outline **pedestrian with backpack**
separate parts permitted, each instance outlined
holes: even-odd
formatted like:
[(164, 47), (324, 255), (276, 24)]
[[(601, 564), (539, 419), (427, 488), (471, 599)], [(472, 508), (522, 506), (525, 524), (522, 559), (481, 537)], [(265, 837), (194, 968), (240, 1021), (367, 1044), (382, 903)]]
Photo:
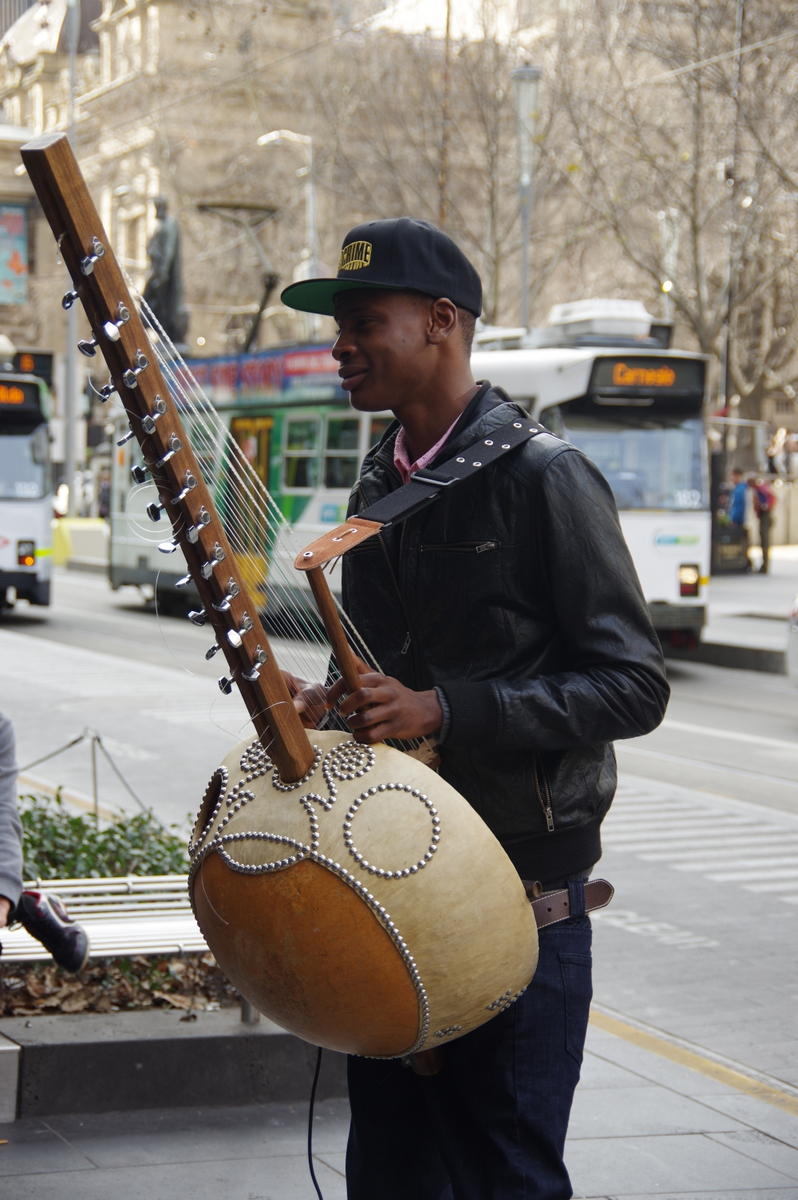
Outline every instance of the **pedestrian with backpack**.
[(751, 475), (748, 480), (752, 495), (754, 513), (757, 519), (762, 557), (759, 573), (768, 573), (772, 514), (776, 504), (776, 497), (770, 484), (766, 481)]

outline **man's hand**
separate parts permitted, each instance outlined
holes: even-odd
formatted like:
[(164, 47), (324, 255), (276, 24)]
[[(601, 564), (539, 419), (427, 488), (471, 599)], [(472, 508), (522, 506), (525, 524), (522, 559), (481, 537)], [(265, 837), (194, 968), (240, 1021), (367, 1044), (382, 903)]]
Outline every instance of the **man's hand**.
[(338, 704), (338, 710), (350, 726), (356, 741), (367, 744), (390, 739), (409, 739), (431, 735), (439, 730), (444, 720), (436, 690), (419, 692), (409, 689), (396, 679), (371, 671), (360, 674), (360, 687), (347, 695), (347, 684), (340, 678), (326, 693), (327, 707)]
[(4, 897), (0, 897), (0, 928), (5, 927), (8, 923), (9, 914), (10, 914), (12, 906), (11, 901)]
[(305, 728), (317, 728), (331, 706), (328, 702), (325, 688), (320, 684), (312, 684), (283, 670), (282, 674), (302, 723)]

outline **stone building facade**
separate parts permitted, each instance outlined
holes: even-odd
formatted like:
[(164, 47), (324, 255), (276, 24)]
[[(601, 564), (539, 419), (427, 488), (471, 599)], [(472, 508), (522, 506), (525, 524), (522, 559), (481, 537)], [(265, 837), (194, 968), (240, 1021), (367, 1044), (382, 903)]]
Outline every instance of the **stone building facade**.
[[(290, 281), (308, 241), (304, 220), (307, 186), (307, 141), (257, 145), (259, 135), (284, 128), (310, 139), (311, 114), (303, 112), (292, 84), (291, 57), (309, 39), (329, 36), (333, 21), (326, 6), (300, 0), (266, 4), (254, 0), (216, 5), (207, 0), (82, 0), (80, 40), (71, 56), (66, 0), (39, 0), (7, 31), (0, 45), (0, 102), (12, 123), (35, 134), (71, 126), (77, 156), (116, 254), (135, 287), (143, 289), (150, 269), (147, 248), (156, 224), (155, 197), (165, 197), (182, 233), (192, 347), (212, 353), (236, 350), (248, 334), (271, 275)], [(31, 233), (35, 266), (31, 287), (35, 311), (27, 338), (63, 350), (57, 304), (60, 274), (49, 232), (34, 220)], [(268, 308), (258, 339), (266, 343), (291, 334), (290, 317), (270, 328)]]
[[(37, 0), (0, 36), (0, 104), (7, 123), (0, 128), (0, 212), (23, 220), (30, 270), (24, 292), (4, 306), (0, 288), (0, 325), (16, 347), (51, 351), (55, 357), (55, 456), (58, 461), (63, 417), (79, 421), (78, 461), (86, 461), (86, 444), (103, 443), (107, 411), (94, 400), (89, 384), (92, 372), (104, 383), (104, 366), (68, 350), (70, 327), (60, 302), (69, 281), (19, 158), (19, 147), (33, 135), (67, 129), (113, 249), (134, 288), (142, 292), (152, 268), (147, 249), (156, 226), (155, 198), (164, 196), (181, 232), (191, 351), (207, 354), (236, 352), (248, 340), (251, 347), (308, 336), (308, 329), (278, 304), (275, 289), (292, 278), (307, 248), (306, 207), (308, 154), (313, 124), (293, 90), (291, 56), (310, 39), (329, 37), (332, 26), (328, 9), (307, 0), (213, 2), (209, 0), (80, 0), (80, 29), (70, 30), (67, 0)], [(257, 145), (259, 136), (281, 128), (298, 135), (298, 140)], [(77, 379), (77, 398), (65, 402), (71, 368)], [(88, 333), (83, 314), (77, 311), (78, 338)]]

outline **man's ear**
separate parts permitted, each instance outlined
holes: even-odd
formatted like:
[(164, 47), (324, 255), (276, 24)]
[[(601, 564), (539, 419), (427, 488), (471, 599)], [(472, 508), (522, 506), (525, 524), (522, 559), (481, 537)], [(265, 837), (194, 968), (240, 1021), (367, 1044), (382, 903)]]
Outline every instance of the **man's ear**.
[(430, 306), (428, 325), (428, 340), (435, 345), (447, 340), (456, 329), (459, 321), (457, 309), (453, 302), (447, 298), (435, 299)]

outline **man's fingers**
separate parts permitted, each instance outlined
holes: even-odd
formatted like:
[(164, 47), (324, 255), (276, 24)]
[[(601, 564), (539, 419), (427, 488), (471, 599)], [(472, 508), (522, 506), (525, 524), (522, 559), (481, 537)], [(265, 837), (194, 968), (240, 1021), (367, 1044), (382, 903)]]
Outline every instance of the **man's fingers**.
[(360, 682), (361, 686), (355, 692), (348, 692), (346, 680), (341, 676), (327, 691), (327, 699), (331, 706), (342, 700), (341, 711), (347, 706), (347, 711), (353, 711), (359, 706), (356, 702), (352, 708), (350, 701), (354, 698), (359, 698), (362, 706), (362, 693), (365, 687), (375, 688), (384, 677), (374, 672), (365, 672), (361, 677)]
[(354, 692), (348, 694), (339, 705), (339, 711), (343, 716), (348, 717), (361, 712), (379, 702), (379, 696), (376, 688), (361, 687)]
[(304, 726), (308, 728), (316, 727), (329, 709), (326, 690), (320, 683), (313, 685), (307, 685), (299, 692), (292, 696), (293, 705)]

